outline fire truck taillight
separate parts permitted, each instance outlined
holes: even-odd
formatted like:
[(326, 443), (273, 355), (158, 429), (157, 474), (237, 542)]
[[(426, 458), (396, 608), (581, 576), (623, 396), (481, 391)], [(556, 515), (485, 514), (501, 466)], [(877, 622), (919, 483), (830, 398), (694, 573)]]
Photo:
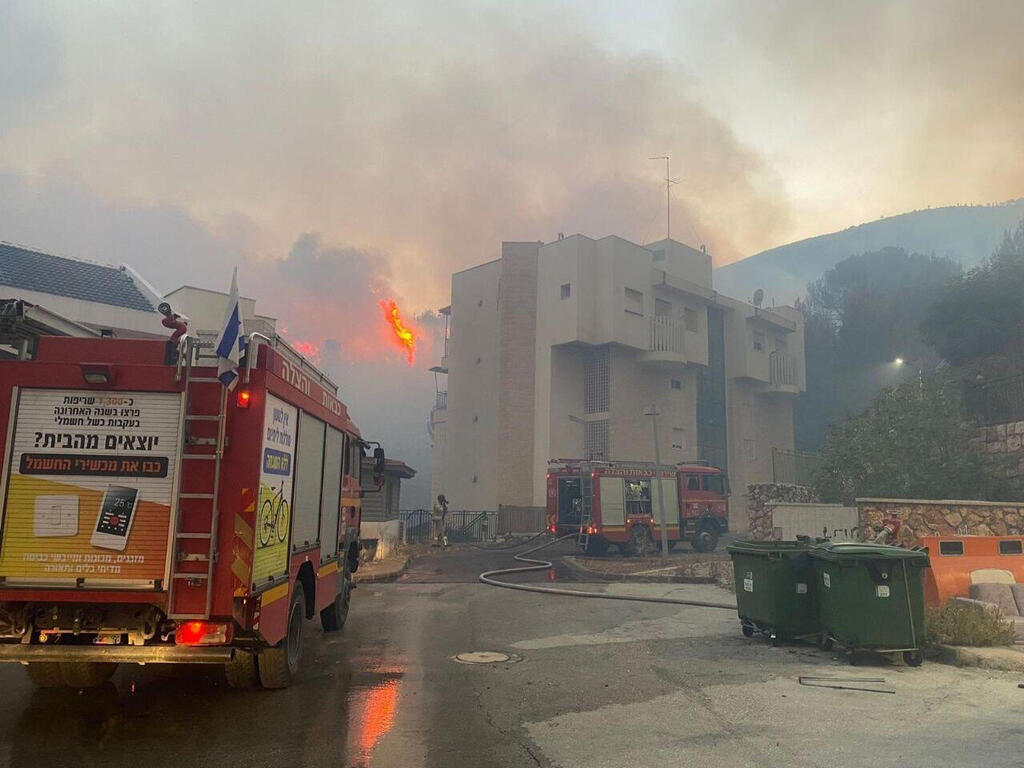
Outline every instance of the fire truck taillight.
[(188, 621), (179, 625), (175, 632), (175, 641), (177, 645), (222, 645), (231, 641), (231, 624), (199, 621)]
[(251, 391), (247, 389), (240, 389), (236, 396), (236, 403), (238, 408), (243, 409), (247, 409), (250, 404), (252, 396)]

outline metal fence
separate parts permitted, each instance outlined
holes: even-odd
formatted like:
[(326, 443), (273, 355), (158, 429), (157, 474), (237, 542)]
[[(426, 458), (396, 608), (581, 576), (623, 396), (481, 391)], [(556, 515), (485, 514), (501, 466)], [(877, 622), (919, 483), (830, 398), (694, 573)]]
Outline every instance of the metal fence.
[(772, 457), (773, 482), (808, 486), (812, 484), (814, 476), (820, 467), (821, 460), (819, 455), (781, 448), (772, 448)]
[[(482, 541), (494, 538), (496, 532), (497, 512), (464, 511), (448, 511), (445, 520), (445, 528), (449, 541)], [(402, 541), (406, 543), (421, 543), (431, 541), (432, 529), (430, 509), (402, 510), (399, 514)]]
[(991, 425), (1024, 420), (1024, 375), (1016, 375), (999, 379), (966, 385), (964, 389), (964, 405), (967, 415), (981, 425)]

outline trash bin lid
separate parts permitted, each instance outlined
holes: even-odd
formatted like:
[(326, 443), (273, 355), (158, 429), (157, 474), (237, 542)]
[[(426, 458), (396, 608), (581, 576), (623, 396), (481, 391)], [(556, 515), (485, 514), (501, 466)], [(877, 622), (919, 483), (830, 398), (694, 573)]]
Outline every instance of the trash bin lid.
[(767, 557), (771, 555), (802, 554), (807, 552), (809, 543), (802, 541), (761, 541), (751, 540), (734, 542), (726, 547), (726, 551), (730, 553)]
[(912, 565), (928, 565), (928, 553), (923, 550), (912, 550), (895, 546), (862, 542), (824, 542), (812, 546), (807, 550), (811, 557), (833, 562), (857, 560), (906, 560)]

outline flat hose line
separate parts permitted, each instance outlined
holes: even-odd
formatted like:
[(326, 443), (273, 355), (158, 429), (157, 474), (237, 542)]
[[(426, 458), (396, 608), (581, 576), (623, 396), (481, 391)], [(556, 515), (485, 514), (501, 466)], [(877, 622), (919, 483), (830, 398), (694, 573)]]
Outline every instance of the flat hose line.
[(492, 570), (481, 573), (478, 578), (482, 583), (492, 586), (523, 591), (563, 596), (680, 605), (711, 608), (735, 611), (737, 606), (732, 604), (664, 597), (647, 597), (578, 590), (565, 589), (529, 584), (500, 581), (492, 577), (497, 576), (546, 570), (553, 567), (552, 562), (525, 556), (570, 538), (575, 538), (578, 534), (572, 533), (552, 540), (513, 556), (515, 560), (532, 564), (526, 566)]

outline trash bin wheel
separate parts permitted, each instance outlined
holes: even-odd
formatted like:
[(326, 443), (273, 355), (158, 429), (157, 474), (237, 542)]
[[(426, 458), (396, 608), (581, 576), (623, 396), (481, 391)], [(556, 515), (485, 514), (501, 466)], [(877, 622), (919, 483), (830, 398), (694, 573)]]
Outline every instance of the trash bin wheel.
[(755, 627), (750, 622), (746, 620), (741, 620), (741, 629), (742, 633), (745, 637), (749, 638), (753, 636), (755, 632)]
[(908, 666), (915, 667), (921, 666), (923, 659), (923, 653), (919, 650), (915, 650), (911, 651), (904, 651), (902, 655), (904, 661)]

